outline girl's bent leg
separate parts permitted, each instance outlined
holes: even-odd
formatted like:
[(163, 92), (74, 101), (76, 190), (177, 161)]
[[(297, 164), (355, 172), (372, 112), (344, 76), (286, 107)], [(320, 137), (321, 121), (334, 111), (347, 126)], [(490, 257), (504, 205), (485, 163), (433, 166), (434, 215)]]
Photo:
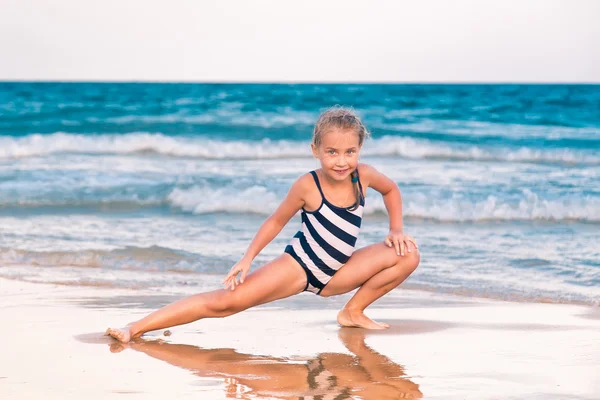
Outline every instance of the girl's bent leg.
[(106, 333), (122, 342), (126, 342), (147, 332), (189, 323), (204, 318), (226, 317), (254, 306), (284, 298), (301, 292), (306, 284), (306, 277), (305, 273), (292, 257), (286, 253), (266, 264), (254, 272), (248, 275), (243, 284), (239, 284), (234, 290), (223, 289), (195, 295), (176, 301), (121, 329), (108, 329)]
[(349, 292), (359, 287), (360, 288), (340, 312), (338, 316), (338, 322), (344, 326), (352, 326), (373, 329), (383, 329), (389, 327), (385, 324), (378, 324), (364, 315), (366, 307), (402, 283), (418, 266), (420, 259), (419, 251), (410, 243), (410, 252), (405, 252), (405, 256), (398, 256), (393, 248), (389, 248), (383, 243), (378, 243), (356, 251), (347, 262), (332, 278), (322, 291), (321, 295), (326, 297)]

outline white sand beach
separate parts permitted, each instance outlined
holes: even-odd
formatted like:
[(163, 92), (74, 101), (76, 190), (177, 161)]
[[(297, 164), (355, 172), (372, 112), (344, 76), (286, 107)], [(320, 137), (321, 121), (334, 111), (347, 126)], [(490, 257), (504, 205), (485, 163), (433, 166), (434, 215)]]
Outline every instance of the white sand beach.
[(224, 319), (206, 320), (170, 329), (170, 336), (155, 332), (126, 347), (102, 335), (107, 326), (126, 323), (176, 298), (158, 292), (36, 284), (0, 279), (1, 358), (0, 363), (0, 397), (7, 399), (108, 399), (112, 398), (291, 399), (322, 395), (332, 398), (394, 399), (400, 398), (452, 399), (597, 399), (600, 395), (600, 310), (594, 307), (560, 304), (515, 303), (437, 294), (410, 290), (396, 290), (369, 310), (369, 316), (392, 324), (390, 330), (375, 332), (339, 327), (335, 321), (336, 311), (347, 297), (321, 299), (311, 295), (302, 295), (264, 306)]

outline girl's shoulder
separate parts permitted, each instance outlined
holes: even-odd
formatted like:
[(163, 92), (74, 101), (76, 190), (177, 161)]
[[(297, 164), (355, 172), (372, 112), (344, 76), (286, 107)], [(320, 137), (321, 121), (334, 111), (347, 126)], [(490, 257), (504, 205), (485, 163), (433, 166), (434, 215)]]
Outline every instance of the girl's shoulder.
[(313, 189), (318, 190), (316, 186), (315, 181), (310, 171), (298, 177), (291, 185), (290, 192), (294, 193), (302, 197), (308, 192), (309, 192)]
[(384, 182), (392, 182), (387, 176), (379, 171), (374, 167), (370, 165), (361, 163), (358, 166), (358, 171), (360, 180), (363, 187), (371, 187), (377, 190), (381, 187)]
[(305, 173), (297, 178), (294, 184), (304, 189), (311, 187), (315, 185), (315, 181), (313, 175), (311, 174), (315, 171), (311, 171), (306, 173)]
[(363, 163), (359, 163), (357, 168), (358, 172), (361, 182), (367, 183), (377, 171), (375, 168), (368, 164)]

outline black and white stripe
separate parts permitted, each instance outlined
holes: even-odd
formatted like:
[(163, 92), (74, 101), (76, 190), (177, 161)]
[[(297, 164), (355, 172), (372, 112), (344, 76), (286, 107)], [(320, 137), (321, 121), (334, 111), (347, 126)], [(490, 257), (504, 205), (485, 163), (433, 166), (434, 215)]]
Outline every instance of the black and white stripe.
[(357, 209), (351, 211), (346, 208), (338, 207), (328, 202), (323, 194), (316, 172), (310, 171), (322, 196), (322, 203), (318, 210), (311, 212), (301, 210), (302, 228), (294, 237), (285, 251), (294, 257), (307, 273), (308, 280), (306, 290), (318, 294), (339, 268), (348, 261), (354, 250), (361, 224), (364, 205), (363, 199)]

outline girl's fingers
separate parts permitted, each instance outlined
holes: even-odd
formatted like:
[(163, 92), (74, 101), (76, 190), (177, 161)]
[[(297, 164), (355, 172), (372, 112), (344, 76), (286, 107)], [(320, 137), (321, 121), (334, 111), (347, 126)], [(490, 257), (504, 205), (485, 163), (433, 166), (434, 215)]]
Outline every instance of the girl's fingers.
[(416, 243), (415, 239), (408, 235), (407, 236), (408, 240), (414, 244), (415, 248), (418, 248), (417, 241)]
[(238, 271), (235, 269), (231, 269), (225, 278), (224, 281), (229, 280), (236, 275), (237, 275)]
[(234, 287), (234, 282), (235, 282), (238, 271), (236, 271), (232, 270), (223, 281), (223, 285), (224, 284), (226, 288), (230, 288), (230, 286), (232, 291)]
[(408, 235), (401, 235), (397, 237), (386, 237), (384, 243), (389, 247), (394, 247), (396, 251), (397, 255), (404, 255), (405, 251), (412, 252), (411, 243), (417, 250), (419, 247), (415, 239)]

